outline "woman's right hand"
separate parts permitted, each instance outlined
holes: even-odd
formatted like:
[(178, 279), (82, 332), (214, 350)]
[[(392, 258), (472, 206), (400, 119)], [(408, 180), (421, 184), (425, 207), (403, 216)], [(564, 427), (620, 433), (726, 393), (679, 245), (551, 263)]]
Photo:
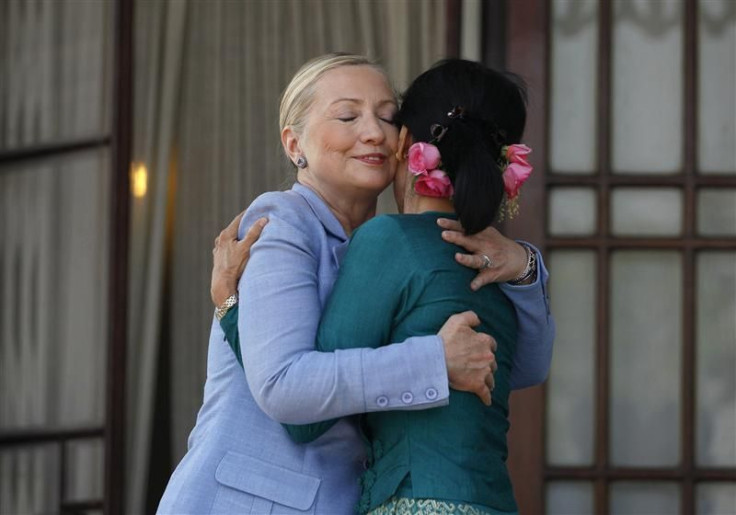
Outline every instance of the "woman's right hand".
[(237, 285), (249, 258), (252, 245), (257, 241), (268, 220), (264, 218), (260, 218), (250, 227), (243, 240), (237, 240), (238, 227), (245, 212), (241, 212), (231, 222), (215, 239), (213, 251), (213, 267), (211, 281), (211, 297), (215, 307), (221, 306), (227, 298), (237, 292)]
[(444, 345), (449, 384), (453, 389), (475, 393), (486, 405), (491, 406), (491, 393), (494, 387), (493, 373), (498, 369), (494, 353), (498, 345), (493, 337), (484, 333), (479, 333), (472, 329), (481, 323), (475, 312), (467, 311), (450, 316), (438, 333), (442, 338)]
[(441, 237), (446, 241), (465, 248), (469, 253), (456, 253), (456, 261), (464, 266), (478, 270), (478, 274), (471, 284), (471, 289), (477, 290), (487, 284), (494, 282), (506, 282), (518, 277), (520, 273), (524, 271), (528, 260), (527, 252), (524, 247), (515, 241), (507, 238), (493, 227), (488, 227), (479, 233), (468, 236), (458, 221), (439, 217), (437, 224), (444, 229)]

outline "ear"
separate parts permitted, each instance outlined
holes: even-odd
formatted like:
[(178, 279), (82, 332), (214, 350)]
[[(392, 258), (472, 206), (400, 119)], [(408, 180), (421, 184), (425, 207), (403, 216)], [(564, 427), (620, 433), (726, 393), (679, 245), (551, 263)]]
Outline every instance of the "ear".
[(303, 155), (299, 143), (299, 137), (291, 126), (286, 126), (281, 133), (281, 140), (283, 148), (291, 161), (296, 165), (296, 162), (299, 156)]
[(399, 135), (399, 139), (398, 144), (396, 155), (397, 162), (403, 162), (408, 155), (408, 150), (413, 142), (411, 135), (407, 127), (402, 125)]

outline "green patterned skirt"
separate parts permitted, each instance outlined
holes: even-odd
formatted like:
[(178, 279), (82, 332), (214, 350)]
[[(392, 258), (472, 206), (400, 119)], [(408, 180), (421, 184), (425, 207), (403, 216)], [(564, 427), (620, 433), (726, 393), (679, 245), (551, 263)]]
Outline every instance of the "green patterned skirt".
[(368, 512), (367, 515), (403, 515), (407, 514), (418, 515), (492, 515), (494, 512), (486, 510), (470, 504), (462, 503), (457, 503), (439, 500), (429, 499), (418, 499), (394, 496), (379, 506)]

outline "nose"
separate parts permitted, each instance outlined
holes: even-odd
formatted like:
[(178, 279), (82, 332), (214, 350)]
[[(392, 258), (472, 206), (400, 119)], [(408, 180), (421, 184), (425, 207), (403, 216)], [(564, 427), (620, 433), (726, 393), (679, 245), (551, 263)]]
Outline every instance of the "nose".
[(362, 128), (361, 138), (363, 142), (373, 144), (380, 144), (384, 142), (386, 138), (385, 128), (380, 119), (377, 116), (373, 115), (372, 116), (364, 117), (364, 125)]

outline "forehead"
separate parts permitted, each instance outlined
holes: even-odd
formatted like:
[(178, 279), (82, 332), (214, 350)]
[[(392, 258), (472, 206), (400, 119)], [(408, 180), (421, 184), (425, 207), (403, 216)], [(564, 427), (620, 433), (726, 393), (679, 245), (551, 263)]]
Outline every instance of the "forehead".
[(315, 84), (315, 94), (314, 99), (315, 105), (327, 106), (340, 99), (353, 99), (364, 102), (373, 103), (388, 101), (395, 101), (395, 97), (384, 75), (371, 66), (343, 66), (326, 72)]

